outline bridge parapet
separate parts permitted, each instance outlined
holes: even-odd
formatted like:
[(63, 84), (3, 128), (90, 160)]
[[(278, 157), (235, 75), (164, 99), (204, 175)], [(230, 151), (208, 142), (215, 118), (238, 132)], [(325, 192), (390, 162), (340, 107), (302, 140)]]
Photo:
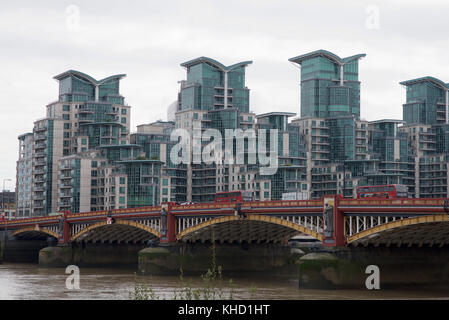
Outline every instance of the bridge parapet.
[[(93, 236), (79, 236), (99, 227), (104, 232), (101, 238), (106, 239), (105, 234), (119, 241), (123, 240), (107, 230), (115, 221), (122, 226), (113, 228), (126, 239), (137, 240), (130, 236), (130, 227), (134, 227), (149, 234), (143, 234), (137, 238), (159, 237), (160, 242), (167, 243), (181, 241), (188, 239), (204, 241), (208, 238), (204, 233), (218, 228), (221, 236), (232, 242), (234, 236), (237, 241), (283, 241), (286, 237), (303, 233), (322, 240), (324, 246), (343, 246), (349, 244), (374, 243), (366, 239), (375, 239), (377, 243), (382, 243), (382, 237), (395, 241), (387, 232), (399, 233), (415, 224), (414, 230), (420, 231), (418, 224), (425, 226), (432, 234), (432, 227), (438, 237), (443, 240), (437, 243), (445, 243), (449, 225), (445, 219), (449, 219), (449, 201), (445, 199), (364, 199), (356, 200), (340, 199), (336, 196), (330, 196), (319, 200), (277, 201), (268, 201), (233, 203), (209, 203), (186, 205), (176, 205), (172, 203), (165, 203), (160, 206), (133, 208), (70, 214), (59, 216), (29, 218), (0, 222), (0, 228), (15, 231), (22, 229), (30, 231), (34, 228), (48, 230), (47, 234), (57, 236), (60, 244), (75, 240), (90, 239), (97, 239)], [(433, 217), (438, 220), (429, 221), (427, 217)], [(426, 242), (438, 241), (433, 237)]]

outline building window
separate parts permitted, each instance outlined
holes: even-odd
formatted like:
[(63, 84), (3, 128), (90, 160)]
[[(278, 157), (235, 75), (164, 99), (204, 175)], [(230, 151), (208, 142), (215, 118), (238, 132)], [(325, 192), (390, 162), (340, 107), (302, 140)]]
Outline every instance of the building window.
[(122, 116), (123, 115), (126, 115), (127, 113), (127, 111), (124, 107), (121, 111)]
[(125, 178), (124, 177), (120, 177), (120, 184), (125, 184)]

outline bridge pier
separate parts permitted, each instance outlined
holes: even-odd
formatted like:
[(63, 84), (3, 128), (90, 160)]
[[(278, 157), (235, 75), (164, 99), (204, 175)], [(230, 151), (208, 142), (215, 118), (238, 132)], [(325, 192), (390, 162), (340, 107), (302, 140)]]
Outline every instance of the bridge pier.
[(138, 265), (139, 274), (154, 275), (179, 275), (181, 269), (184, 274), (191, 275), (204, 274), (214, 263), (216, 268), (221, 267), (225, 275), (268, 274), (275, 276), (280, 276), (297, 277), (298, 271), (297, 263), (300, 256), (301, 251), (286, 245), (272, 244), (260, 245), (242, 244), (217, 244), (214, 246), (210, 244), (190, 243), (178, 243), (170, 246), (163, 246), (146, 248), (140, 251), (139, 250)]
[(131, 266), (136, 267), (138, 262), (138, 252), (146, 247), (144, 244), (128, 245), (123, 244), (93, 243), (84, 244), (73, 243), (68, 245), (61, 245), (54, 247), (46, 247), (39, 251), (39, 266), (44, 267), (65, 267), (72, 264), (81, 267), (108, 267), (112, 266), (116, 267)]
[(0, 263), (6, 262), (23, 263), (34, 263), (38, 262), (38, 254), (41, 249), (49, 245), (49, 242), (46, 240), (18, 240), (12, 235), (12, 231), (8, 231), (2, 230), (0, 233)]
[(372, 273), (366, 273), (366, 268), (371, 265), (379, 267), (381, 288), (397, 288), (417, 286), (436, 287), (449, 287), (449, 248), (445, 247), (439, 248), (425, 248), (413, 247), (409, 248), (399, 247), (347, 247), (345, 248), (331, 248), (321, 253), (309, 253), (300, 258), (299, 267), (299, 287), (313, 289), (347, 288), (356, 289), (366, 289), (365, 281)]

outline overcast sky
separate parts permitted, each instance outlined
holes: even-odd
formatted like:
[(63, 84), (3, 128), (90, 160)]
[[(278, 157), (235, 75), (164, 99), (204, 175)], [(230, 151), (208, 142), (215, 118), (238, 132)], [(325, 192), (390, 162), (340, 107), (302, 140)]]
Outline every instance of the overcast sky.
[(255, 112), (285, 111), (299, 113), (299, 69), (288, 62), (289, 58), (319, 49), (328, 50), (342, 57), (366, 52), (359, 65), (361, 86), (361, 114), (363, 119), (372, 120), (387, 118), (402, 119), (402, 104), (405, 100), (405, 90), (399, 85), (400, 81), (430, 75), (449, 83), (448, 55), (449, 51), (449, 2), (444, 0), (351, 1), (249, 0), (198, 1), (194, 0), (167, 1), (75, 1), (16, 1), (2, 0), (0, 6), (0, 90), (1, 95), (0, 138), (1, 145), (0, 168), (0, 185), (6, 177), (14, 180), (6, 183), (6, 189), (13, 189), (15, 184), (15, 169), (18, 155), (18, 135), (32, 130), (33, 121), (45, 116), (45, 105), (58, 99), (58, 85), (52, 77), (69, 69), (79, 70), (99, 80), (113, 74), (126, 73), (127, 77), (122, 80), (121, 93), (132, 108), (131, 119), (132, 132), (138, 124), (147, 123), (166, 118), (166, 108), (176, 99), (180, 80), (185, 79), (185, 71), (179, 64), (200, 56), (207, 56), (228, 65), (245, 60), (254, 61), (246, 70), (246, 83), (250, 90), (250, 109)]

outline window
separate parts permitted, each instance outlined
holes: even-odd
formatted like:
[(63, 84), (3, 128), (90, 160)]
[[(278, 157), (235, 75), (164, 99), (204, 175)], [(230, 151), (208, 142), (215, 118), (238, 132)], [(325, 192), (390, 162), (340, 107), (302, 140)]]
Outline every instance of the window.
[(125, 194), (125, 187), (120, 187), (119, 190), (120, 195), (121, 194)]
[(119, 203), (121, 204), (125, 204), (125, 197), (119, 197)]
[(62, 110), (65, 111), (70, 111), (70, 105), (63, 105)]
[(168, 189), (167, 188), (163, 188), (162, 190), (162, 194), (164, 195), (168, 195)]
[(126, 123), (126, 118), (124, 117), (121, 118), (121, 123)]
[(125, 177), (120, 177), (120, 184), (125, 184)]
[(168, 186), (168, 179), (163, 179), (163, 186)]
[(121, 113), (122, 115), (126, 115), (127, 114), (127, 110), (124, 108), (122, 108)]
[(63, 114), (62, 117), (64, 120), (70, 120), (70, 115), (68, 114)]
[(88, 139), (85, 138), (81, 139), (81, 143), (82, 145), (86, 145), (87, 144), (87, 140)]

